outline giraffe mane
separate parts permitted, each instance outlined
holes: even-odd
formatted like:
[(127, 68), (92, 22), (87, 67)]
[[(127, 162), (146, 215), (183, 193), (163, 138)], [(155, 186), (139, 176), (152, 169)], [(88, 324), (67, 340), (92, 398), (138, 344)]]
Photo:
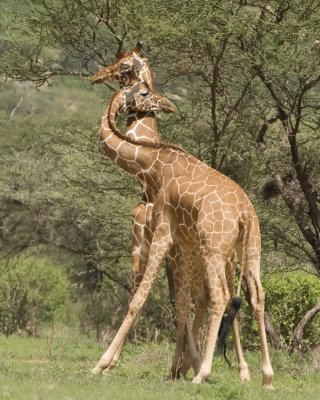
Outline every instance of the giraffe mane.
[(144, 58), (144, 60), (149, 70), (151, 78), (151, 81), (153, 84), (154, 80), (154, 73), (151, 67), (150, 66), (148, 61), (146, 61), (148, 60)]
[(124, 51), (120, 52), (118, 55), (117, 53), (116, 60), (113, 62), (117, 62), (118, 60), (119, 59), (123, 57), (127, 57), (127, 56), (131, 55), (131, 52), (127, 52)]

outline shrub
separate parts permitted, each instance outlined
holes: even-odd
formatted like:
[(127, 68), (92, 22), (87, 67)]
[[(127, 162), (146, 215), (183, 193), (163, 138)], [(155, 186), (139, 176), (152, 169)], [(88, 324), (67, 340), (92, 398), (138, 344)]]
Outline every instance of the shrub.
[[(293, 336), (293, 332), (300, 320), (305, 315), (307, 311), (314, 307), (320, 294), (320, 279), (310, 274), (299, 272), (293, 272), (289, 273), (277, 273), (265, 275), (263, 281), (266, 294), (266, 311), (270, 316), (273, 324), (278, 331), (284, 343), (289, 347), (291, 347)], [(304, 341), (305, 345), (314, 345), (319, 343), (320, 331), (320, 315), (317, 315), (308, 325), (304, 333)]]
[[(108, 336), (111, 340), (120, 326), (127, 312), (128, 308), (129, 293), (113, 282), (105, 277), (91, 294), (85, 287), (78, 290), (80, 329), (81, 333), (88, 334), (95, 332), (97, 338), (108, 342)], [(138, 321), (130, 331), (129, 339), (154, 339), (159, 333), (163, 339), (169, 336), (173, 338), (175, 330), (171, 308), (169, 304), (169, 291), (167, 285), (166, 277), (161, 273), (157, 282), (141, 312)]]
[(41, 259), (36, 260), (29, 258), (21, 257), (19, 258), (0, 262), (0, 330), (4, 335), (9, 335), (18, 331), (23, 330), (34, 334), (36, 329), (40, 323), (47, 323), (52, 321), (57, 313), (63, 310), (69, 297), (69, 285), (66, 274), (58, 267), (50, 264), (47, 260)]
[[(262, 281), (265, 292), (265, 310), (270, 318), (274, 328), (279, 333), (282, 344), (287, 348), (291, 349), (294, 330), (301, 319), (316, 303), (320, 293), (320, 279), (312, 275), (301, 272), (278, 272), (276, 273), (269, 273), (264, 275)], [(259, 345), (257, 324), (253, 317), (248, 305), (244, 302), (242, 307), (241, 318), (243, 342), (246, 347), (253, 348), (258, 348)], [(319, 343), (320, 331), (320, 315), (318, 314), (309, 323), (304, 332), (303, 341), (306, 346), (312, 346)]]

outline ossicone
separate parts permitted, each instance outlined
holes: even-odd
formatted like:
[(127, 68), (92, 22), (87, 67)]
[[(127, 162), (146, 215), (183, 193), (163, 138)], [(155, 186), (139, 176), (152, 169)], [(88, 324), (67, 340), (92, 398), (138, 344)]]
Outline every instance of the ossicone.
[(136, 54), (140, 54), (141, 50), (142, 50), (143, 46), (142, 42), (138, 39), (138, 40), (135, 46), (132, 51), (136, 53)]

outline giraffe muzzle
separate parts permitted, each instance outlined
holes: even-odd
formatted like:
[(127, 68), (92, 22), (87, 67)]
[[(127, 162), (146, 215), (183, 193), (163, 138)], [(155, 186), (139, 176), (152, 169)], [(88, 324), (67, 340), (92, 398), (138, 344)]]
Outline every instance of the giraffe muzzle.
[(169, 100), (166, 98), (161, 98), (159, 102), (160, 105), (163, 112), (168, 113), (174, 113), (176, 112), (176, 108), (174, 104)]
[(92, 84), (96, 84), (104, 82), (106, 80), (110, 80), (112, 76), (112, 73), (107, 69), (109, 68), (104, 68), (106, 69), (103, 69), (98, 72), (91, 78), (91, 82)]

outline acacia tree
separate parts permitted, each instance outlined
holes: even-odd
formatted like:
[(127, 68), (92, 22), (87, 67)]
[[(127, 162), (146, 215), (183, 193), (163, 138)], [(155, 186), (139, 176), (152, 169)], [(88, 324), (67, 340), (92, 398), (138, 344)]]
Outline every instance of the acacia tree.
[(319, 165), (316, 154), (311, 149), (318, 151), (319, 147), (317, 142), (320, 118), (318, 103), (319, 97), (320, 71), (320, 44), (316, 27), (320, 14), (320, 5), (312, 1), (303, 3), (292, 1), (270, 2), (266, 7), (260, 6), (261, 12), (250, 28), (256, 32), (256, 37), (240, 37), (240, 48), (246, 56), (269, 97), (272, 102), (272, 109), (267, 109), (266, 121), (259, 131), (258, 141), (261, 146), (265, 147), (264, 137), (269, 127), (279, 121), (278, 128), (281, 128), (282, 148), (278, 155), (277, 159), (269, 160), (268, 164), (276, 191), (280, 193), (302, 234), (313, 251), (306, 250), (305, 254), (312, 263), (319, 275), (320, 271), (320, 226)]
[[(310, 0), (301, 4), (297, 1), (258, 1), (251, 3), (244, 1), (189, 2), (177, 1), (174, 6), (169, 2), (155, 0), (152, 4), (137, 0), (128, 3), (119, 1), (95, 1), (91, 2), (58, 0), (52, 1), (30, 1), (28, 7), (2, 6), (3, 27), (7, 29), (1, 44), (2, 54), (0, 65), (2, 71), (9, 77), (20, 80), (30, 80), (40, 85), (57, 75), (89, 76), (97, 65), (104, 65), (134, 37), (139, 35), (150, 44), (150, 56), (156, 66), (161, 64), (169, 73), (169, 78), (179, 77), (178, 91), (187, 87), (189, 93), (183, 95), (191, 108), (192, 116), (182, 121), (197, 132), (202, 130), (201, 139), (207, 145), (197, 154), (221, 170), (233, 153), (231, 144), (242, 145), (234, 137), (257, 130), (258, 116), (266, 119), (259, 132), (259, 142), (263, 143), (266, 130), (273, 123), (280, 121), (288, 141), (292, 166), (293, 179), (284, 179), (278, 165), (274, 167), (269, 163), (276, 184), (301, 231), (313, 250), (312, 264), (319, 268), (319, 213), (315, 163), (306, 156), (303, 146), (307, 143), (312, 147), (318, 127), (319, 42), (316, 29), (320, 6)], [(301, 202), (293, 201), (295, 194), (293, 180), (299, 186)], [(194, 136), (192, 140), (197, 141), (200, 148), (202, 143)], [(163, 22), (157, 22), (160, 15)]]
[[(205, 152), (199, 155), (215, 167), (237, 177), (223, 165), (238, 167), (236, 153), (242, 163), (248, 156), (254, 159), (255, 173), (259, 176), (261, 160), (267, 165), (266, 171), (272, 178), (263, 189), (265, 197), (279, 193), (300, 232), (295, 231), (283, 221), (279, 229), (279, 218), (276, 227), (265, 220), (268, 233), (274, 243), (281, 242), (283, 248), (298, 249), (294, 253), (299, 254), (313, 266), (316, 273), (320, 274), (319, 199), (319, 171), (318, 154), (320, 59), (320, 44), (317, 28), (320, 12), (320, 5), (312, 0), (302, 3), (298, 1), (241, 1), (191, 2), (177, 1), (174, 6), (166, 2), (155, 1), (150, 4), (138, 0), (128, 3), (128, 17), (133, 14), (132, 24), (152, 45), (155, 62), (166, 66), (172, 77), (184, 77), (183, 86), (188, 88), (193, 116), (188, 122), (197, 135), (201, 137), (209, 154)], [(269, 149), (257, 159), (253, 154), (252, 147), (246, 153), (242, 147), (248, 147), (248, 141), (242, 141), (248, 133), (255, 136), (260, 148), (266, 149), (265, 135), (269, 129), (270, 138), (268, 142)], [(155, 16), (161, 16), (161, 24), (155, 23)], [(202, 138), (205, 132), (207, 139)]]
[[(12, 6), (9, 2), (1, 10), (3, 39), (1, 43), (0, 69), (8, 77), (19, 80), (29, 80), (38, 85), (50, 82), (58, 75), (89, 77), (97, 68), (110, 62), (111, 58), (124, 48), (131, 48), (138, 36), (145, 44), (147, 55), (157, 72), (157, 80), (162, 88), (178, 94), (182, 99), (178, 104), (180, 111), (178, 118), (162, 125), (165, 131), (172, 130), (164, 137), (180, 141), (197, 156), (236, 179), (250, 192), (264, 183), (263, 190), (266, 198), (281, 194), (267, 205), (254, 198), (261, 217), (263, 234), (269, 247), (295, 257), (295, 262), (310, 263), (315, 274), (320, 274), (319, 149), (319, 127), (320, 39), (317, 29), (320, 16), (320, 4), (312, 0), (301, 1), (297, 0), (248, 1), (244, 0), (213, 1), (205, 0), (183, 1), (155, 0), (151, 2), (140, 0), (125, 1), (117, 0), (96, 0), (88, 2), (83, 0), (33, 0), (25, 7)], [(263, 151), (260, 155), (254, 148), (256, 140)]]

